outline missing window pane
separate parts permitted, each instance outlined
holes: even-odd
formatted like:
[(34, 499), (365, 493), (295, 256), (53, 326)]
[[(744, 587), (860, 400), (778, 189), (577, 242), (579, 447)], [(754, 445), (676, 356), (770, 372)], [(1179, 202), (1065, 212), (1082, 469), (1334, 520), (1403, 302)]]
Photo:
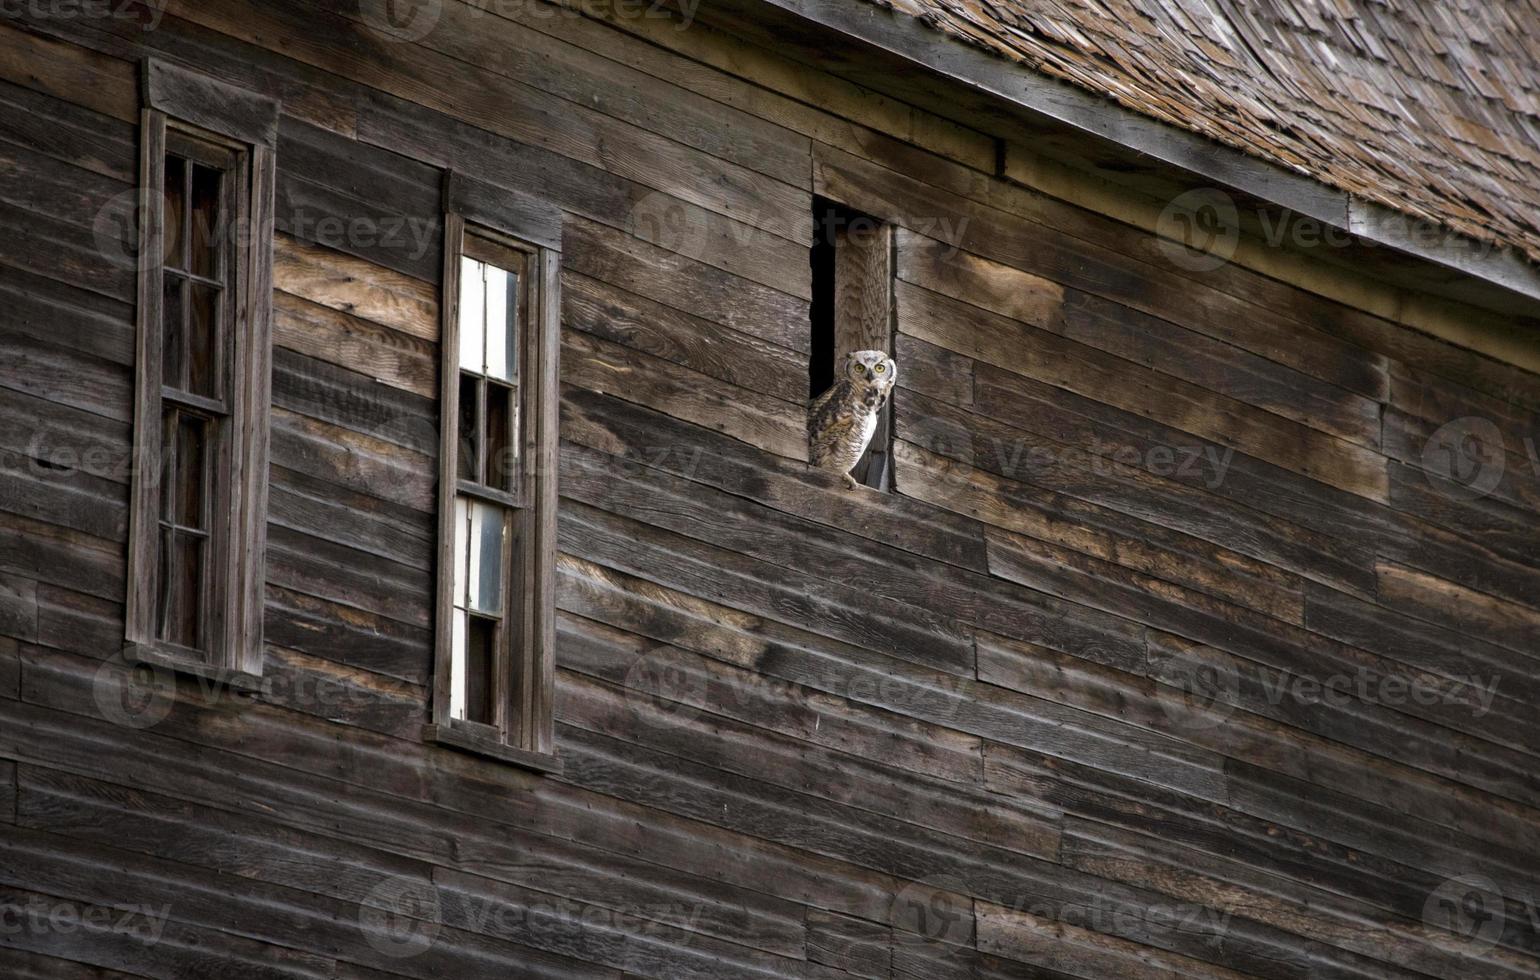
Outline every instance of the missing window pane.
[(486, 384), (486, 485), (509, 492), (515, 492), (518, 455), (517, 434), (517, 402), (515, 389), (489, 380)]
[(190, 236), (187, 268), (196, 275), (210, 279), (221, 279), (220, 256), (221, 223), (220, 196), (223, 175), (217, 170), (206, 166), (195, 164), (192, 171), (191, 190)]
[(456, 475), (458, 479), (477, 481), (481, 479), (479, 462), (481, 457), (481, 441), (478, 423), (481, 381), (473, 375), (462, 373), (459, 378), (457, 431), (458, 429), (458, 443), (456, 457)]
[(495, 724), (493, 701), (496, 687), (494, 678), (495, 648), (499, 625), (495, 620), (470, 614), (467, 633), (466, 660), (467, 685), (466, 698), (466, 719), (486, 724)]
[(170, 637), (176, 643), (194, 649), (202, 649), (202, 620), (204, 539), (182, 532), (176, 532), (175, 577), (177, 595), (175, 603), (174, 631)]
[(499, 626), (497, 621), (456, 610), (453, 631), (453, 651), (451, 669), (451, 717), (488, 725), (495, 724), (495, 655)]
[(204, 540), (198, 536), (166, 527), (162, 533), (159, 609), (159, 637), (187, 649), (201, 649), (203, 645), (203, 586)]

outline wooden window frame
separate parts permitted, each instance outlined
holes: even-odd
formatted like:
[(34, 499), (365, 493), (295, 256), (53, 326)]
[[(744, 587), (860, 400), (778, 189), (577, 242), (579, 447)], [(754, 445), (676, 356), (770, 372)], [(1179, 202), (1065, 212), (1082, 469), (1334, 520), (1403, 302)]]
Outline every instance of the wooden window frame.
[[(270, 345), (277, 102), (152, 58), (143, 64), (136, 330), (135, 413), (125, 620), (126, 659), (215, 680), (243, 690), (256, 691), (263, 665), (263, 617), (271, 349)], [(168, 150), (178, 143), (226, 150), (235, 161), (224, 180), (231, 243), (226, 243), (229, 281), (223, 289), (219, 365), (224, 397), (208, 400), (167, 388), (162, 377), (163, 282), (166, 274), (164, 176)], [(214, 583), (202, 650), (188, 649), (157, 637), (155, 570), (161, 539), (163, 420), (167, 403), (205, 414), (220, 428), (212, 471), (217, 490), (209, 503), (207, 575)]]
[[(560, 770), (554, 747), (555, 591), (560, 319), (561, 211), (537, 199), (451, 172), (445, 178), (444, 262), (441, 300), (439, 512), (435, 622), (435, 667), (431, 722), (424, 729), (425, 740), (546, 772)], [(459, 479), (460, 350), (459, 317), (461, 260), (470, 240), (520, 252), (527, 258), (528, 314), (522, 326), (518, 388), (520, 464), (517, 489), (507, 494)], [(456, 500), (484, 500), (505, 508), (519, 528), (502, 574), (505, 623), (493, 663), (493, 725), (452, 718), (452, 686)]]

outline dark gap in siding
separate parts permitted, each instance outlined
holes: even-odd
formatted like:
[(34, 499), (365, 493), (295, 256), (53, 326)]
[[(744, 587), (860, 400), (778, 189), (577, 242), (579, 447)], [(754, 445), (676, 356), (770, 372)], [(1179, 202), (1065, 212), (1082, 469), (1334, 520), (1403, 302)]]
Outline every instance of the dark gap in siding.
[(814, 197), (812, 213), (814, 232), (810, 254), (812, 298), (810, 308), (811, 336), (809, 368), (810, 383), (809, 398), (815, 398), (832, 386), (835, 369), (835, 296), (836, 234), (854, 212), (822, 197)]

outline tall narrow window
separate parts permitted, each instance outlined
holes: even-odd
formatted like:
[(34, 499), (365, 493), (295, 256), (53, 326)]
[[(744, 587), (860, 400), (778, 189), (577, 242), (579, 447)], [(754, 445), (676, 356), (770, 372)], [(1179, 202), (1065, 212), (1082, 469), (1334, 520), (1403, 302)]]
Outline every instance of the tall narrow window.
[(523, 510), (528, 509), (519, 475), (521, 450), (519, 364), (531, 296), (528, 253), (473, 234), (464, 237), (460, 265), (458, 321), (458, 451), (454, 513), (454, 554), (455, 580), (451, 651), (451, 718), (500, 727), (507, 699), (495, 696), (502, 672), (496, 668), (499, 650), (519, 646), (519, 623), (509, 608), (516, 596), (511, 572)]
[(439, 643), (433, 722), (427, 732), (429, 739), (545, 769), (551, 768), (551, 710), (554, 632), (553, 606), (557, 343), (558, 329), (559, 213), (510, 192), (455, 175), (447, 183), (442, 406)]
[[(814, 198), (814, 237), (810, 260), (812, 272), (810, 396), (816, 399), (834, 383), (836, 369), (852, 351), (877, 350), (893, 355), (893, 242), (891, 225), (829, 200)], [(885, 491), (891, 487), (891, 431), (892, 399), (880, 410), (877, 427), (862, 458), (851, 471), (853, 479), (865, 486)]]
[[(265, 493), (273, 135), (277, 132), (275, 103), (160, 63), (146, 66), (142, 138), (134, 472), (126, 628), (129, 653), (136, 659), (229, 679), (261, 672), (260, 614)], [(233, 114), (229, 121), (218, 116), (220, 106)]]

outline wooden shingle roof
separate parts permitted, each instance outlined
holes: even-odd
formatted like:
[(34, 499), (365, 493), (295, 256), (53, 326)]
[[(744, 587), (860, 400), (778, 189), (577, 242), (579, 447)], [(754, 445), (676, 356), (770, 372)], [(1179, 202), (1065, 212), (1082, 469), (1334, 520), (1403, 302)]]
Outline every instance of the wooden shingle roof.
[(1161, 120), (1318, 179), (1339, 189), (1482, 242), (1511, 246), (1540, 262), (1540, 8), (1534, 0), (872, 0), (958, 38)]

